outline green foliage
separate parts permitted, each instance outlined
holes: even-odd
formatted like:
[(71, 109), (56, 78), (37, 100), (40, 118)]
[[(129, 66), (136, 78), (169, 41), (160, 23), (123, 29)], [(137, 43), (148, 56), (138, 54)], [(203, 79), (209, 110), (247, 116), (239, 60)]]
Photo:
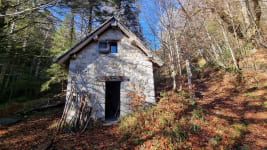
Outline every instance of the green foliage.
[(265, 103), (263, 104), (262, 105), (263, 108), (267, 108), (267, 103)]
[(161, 92), (160, 95), (162, 97), (161, 100), (168, 99), (169, 96), (168, 96), (166, 92)]
[(72, 46), (75, 42), (74, 40), (71, 44), (71, 34), (74, 34), (73, 37), (75, 37), (75, 35), (74, 33), (70, 33), (71, 31), (70, 32), (71, 24), (71, 20), (70, 22), (71, 17), (68, 13), (63, 21), (62, 25), (60, 26), (56, 32), (52, 37), (52, 47), (49, 51), (51, 52), (52, 57), (56, 57), (60, 55), (63, 52)]
[(203, 111), (202, 107), (198, 105), (196, 109), (195, 109), (191, 112), (192, 116), (191, 120), (192, 119), (203, 119)]
[(249, 98), (255, 98), (257, 96), (255, 96), (250, 93), (246, 93), (246, 95), (245, 96)]
[(184, 129), (178, 124), (173, 128), (172, 135), (180, 141), (187, 138), (187, 135)]
[[(51, 49), (49, 50), (52, 58), (56, 58), (58, 56), (63, 52), (69, 48), (74, 43), (71, 43), (71, 33), (70, 28), (71, 24), (70, 19), (71, 16), (70, 15), (66, 15), (62, 25), (58, 28), (57, 32), (53, 35), (52, 40), (53, 38), (52, 45), (53, 45)], [(64, 67), (54, 63), (46, 70), (46, 73), (49, 79), (49, 80), (42, 84), (41, 90), (42, 92), (47, 90), (51, 88), (51, 84), (52, 85), (60, 83), (63, 83), (63, 86), (67, 78), (67, 70), (64, 69)]]
[[(49, 11), (45, 10), (41, 11), (34, 10), (32, 11), (27, 11), (24, 13), (18, 15), (0, 18), (0, 46), (0, 67), (2, 64), (2, 69), (0, 69), (0, 99), (1, 103), (9, 103), (12, 101), (25, 101), (36, 98), (41, 96), (40, 89), (41, 85), (45, 79), (40, 75), (41, 71), (47, 69), (51, 61), (50, 59), (47, 59), (49, 54), (47, 50), (51, 47), (51, 35), (55, 28), (53, 20)], [(15, 11), (33, 7), (33, 3), (29, 3), (24, 0), (19, 1), (6, 1), (1, 2), (0, 9), (4, 11), (12, 14)], [(41, 3), (44, 1), (36, 1), (34, 3)], [(4, 10), (3, 9), (3, 3), (6, 3)], [(2, 15), (6, 13), (1, 12)]]
[(186, 98), (190, 98), (190, 96), (188, 92), (182, 91), (178, 93), (180, 95)]
[[(53, 64), (53, 59), (60, 55), (64, 51), (70, 48), (75, 42), (78, 34), (81, 37), (91, 31), (101, 23), (111, 16), (115, 15), (128, 27), (133, 31), (141, 35), (140, 25), (138, 19), (139, 10), (136, 4), (136, 1), (130, 0), (123, 0), (119, 1), (115, 0), (93, 1), (78, 1), (63, 0), (57, 3), (57, 9), (43, 9), (45, 7), (50, 7), (55, 4), (50, 1), (33, 1), (29, 2), (25, 0), (21, 0), (19, 1), (0, 1), (0, 14), (12, 14), (19, 10), (23, 12), (15, 15), (0, 17), (0, 101), (3, 102), (9, 101), (13, 99), (29, 99), (36, 98), (46, 93), (48, 89), (54, 88), (53, 93), (58, 90), (60, 85), (63, 89), (67, 76), (67, 72), (61, 67), (59, 65)], [(22, 11), (28, 7), (30, 9), (47, 3), (51, 3), (49, 5), (42, 7), (42, 9), (33, 9), (29, 11)], [(113, 9), (105, 10), (105, 6), (113, 7)], [(76, 19), (82, 14), (84, 18)], [(61, 17), (65, 17), (65, 19), (61, 23)], [(76, 32), (74, 31), (80, 28), (80, 32)], [(66, 13), (71, 9), (71, 14)]]
[(200, 130), (200, 127), (197, 125), (194, 124), (190, 125), (189, 129), (190, 127), (190, 133), (193, 134), (198, 134)]
[(211, 142), (212, 146), (216, 146), (222, 139), (221, 136), (217, 135), (216, 136), (210, 139), (209, 142), (210, 144)]
[(42, 84), (41, 89), (42, 92), (47, 90), (51, 88), (50, 87), (51, 85), (63, 82), (67, 79), (67, 71), (63, 67), (58, 64), (52, 64), (49, 69), (46, 70), (48, 71), (46, 71), (50, 77), (50, 79), (44, 83)]
[(244, 123), (235, 123), (231, 126), (233, 126), (235, 130), (232, 134), (231, 132), (232, 135), (230, 135), (234, 138), (241, 136), (241, 134), (245, 133), (245, 131), (247, 127)]

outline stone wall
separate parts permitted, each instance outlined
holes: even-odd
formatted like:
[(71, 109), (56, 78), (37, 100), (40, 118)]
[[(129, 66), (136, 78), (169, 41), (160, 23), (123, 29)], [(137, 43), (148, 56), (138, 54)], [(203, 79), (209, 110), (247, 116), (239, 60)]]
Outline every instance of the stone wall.
[[(76, 76), (77, 80), (77, 85), (80, 90), (84, 90), (91, 94), (91, 98), (90, 96), (91, 101), (96, 102), (96, 108), (95, 117), (99, 119), (105, 119), (105, 81), (101, 81), (97, 80), (98, 77), (105, 76), (124, 76), (130, 79), (127, 81), (121, 81), (120, 100), (120, 116), (130, 113), (130, 108), (129, 97), (126, 95), (131, 92), (135, 92), (133, 89), (133, 84), (137, 90), (143, 90), (146, 98), (146, 102), (155, 103), (154, 90), (153, 69), (152, 64), (141, 50), (134, 46), (130, 44), (130, 39), (124, 35), (121, 31), (114, 29), (109, 29), (100, 36), (99, 35), (99, 40), (118, 40), (117, 47), (118, 53), (108, 54), (100, 54), (98, 51), (98, 45), (97, 41), (89, 44), (78, 54), (76, 59), (71, 59), (69, 66), (69, 72), (67, 92), (67, 98), (71, 88), (71, 79)], [(75, 107), (69, 111), (67, 120), (71, 119), (75, 112)]]

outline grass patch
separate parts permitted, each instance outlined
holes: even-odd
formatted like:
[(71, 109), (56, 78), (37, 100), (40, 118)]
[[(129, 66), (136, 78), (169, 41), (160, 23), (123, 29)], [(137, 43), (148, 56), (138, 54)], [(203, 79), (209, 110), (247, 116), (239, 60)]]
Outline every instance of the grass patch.
[(184, 91), (181, 91), (177, 94), (179, 95), (186, 98), (190, 98), (190, 97), (189, 93), (188, 93)]
[(267, 103), (265, 103), (263, 104), (262, 105), (263, 108), (267, 108)]
[(169, 97), (166, 92), (161, 92), (160, 95), (162, 97), (161, 100), (165, 99), (169, 99), (167, 98)]
[(177, 124), (173, 129), (171, 133), (172, 136), (176, 138), (180, 141), (187, 138), (187, 134), (186, 133), (184, 129), (183, 131), (183, 128), (179, 125)]
[(192, 116), (191, 119), (203, 119), (203, 110), (201, 106), (197, 106), (196, 109), (194, 109), (191, 113)]
[(194, 134), (198, 134), (200, 130), (200, 127), (197, 125), (194, 124), (190, 125), (189, 129), (190, 127), (190, 133), (194, 135)]
[(247, 106), (253, 106), (253, 104), (249, 103), (248, 102)]
[(255, 96), (250, 93), (246, 93), (246, 95), (245, 96), (249, 98), (256, 98), (256, 96)]
[(209, 142), (214, 148), (222, 139), (222, 137), (218, 135), (216, 135), (216, 136), (210, 139)]
[(244, 123), (235, 123), (231, 126), (234, 128), (234, 132), (232, 132), (231, 136), (234, 138), (238, 137), (245, 132), (245, 131), (247, 127)]
[(232, 126), (235, 128), (242, 129), (246, 129), (248, 127), (243, 123), (234, 123)]

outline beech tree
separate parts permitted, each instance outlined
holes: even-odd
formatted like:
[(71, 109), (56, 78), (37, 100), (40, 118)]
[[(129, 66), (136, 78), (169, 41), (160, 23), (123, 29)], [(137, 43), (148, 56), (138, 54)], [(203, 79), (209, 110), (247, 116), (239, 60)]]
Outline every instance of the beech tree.
[[(266, 22), (266, 16), (262, 16), (267, 9), (261, 9), (267, 4), (263, 1), (252, 1), (248, 0), (244, 1), (232, 1), (228, 0), (224, 1), (214, 0), (207, 0), (203, 1), (195, 0), (154, 0), (154, 9), (157, 15), (156, 19), (147, 15), (146, 19), (154, 36), (158, 38), (161, 44), (161, 54), (164, 56), (169, 56), (165, 59), (166, 61), (165, 70), (169, 70), (173, 85), (173, 89), (176, 90), (177, 84), (182, 80), (177, 80), (177, 77), (182, 77), (186, 75), (188, 78), (189, 89), (192, 99), (194, 93), (192, 90), (191, 74), (197, 73), (197, 70), (202, 68), (191, 66), (199, 66), (198, 62), (201, 61), (206, 65), (211, 64), (218, 66), (227, 71), (232, 70), (235, 72), (239, 72), (243, 67), (254, 67), (244, 63), (244, 58), (250, 57), (250, 49), (261, 47), (266, 47), (264, 39), (262, 35), (266, 34), (266, 30), (263, 24)], [(153, 23), (157, 19), (158, 23), (156, 27)], [(186, 69), (186, 72), (181, 71)]]

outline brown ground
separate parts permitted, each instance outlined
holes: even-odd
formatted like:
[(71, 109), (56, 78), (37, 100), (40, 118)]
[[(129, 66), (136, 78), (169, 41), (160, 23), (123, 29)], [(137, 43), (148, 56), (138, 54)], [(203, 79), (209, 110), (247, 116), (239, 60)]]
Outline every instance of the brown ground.
[(216, 117), (218, 124), (213, 125), (218, 128), (222, 127), (226, 127), (225, 131), (225, 135), (227, 135), (227, 129), (226, 125), (240, 124), (245, 126), (240, 134), (238, 139), (238, 143), (244, 145), (249, 149), (262, 149), (267, 148), (267, 83), (267, 76), (266, 72), (262, 71), (253, 72), (249, 71), (243, 71), (243, 81), (240, 83), (237, 82), (238, 75), (233, 76), (230, 74), (210, 73), (209, 77), (203, 80), (198, 80), (198, 88), (204, 96), (203, 100), (198, 102), (209, 115), (210, 116), (205, 119), (214, 120), (209, 122), (213, 122)]
[[(220, 70), (206, 69), (202, 75), (201, 79), (195, 79), (195, 91), (200, 91), (200, 98), (196, 98), (198, 104), (194, 107), (183, 105), (177, 109), (179, 98), (173, 92), (169, 92), (168, 100), (161, 100), (158, 105), (163, 110), (170, 110), (174, 112), (179, 123), (184, 124), (185, 131), (188, 124), (184, 122), (182, 118), (190, 117), (200, 107), (203, 114), (203, 119), (191, 119), (189, 122), (199, 126), (197, 133), (187, 133), (188, 137), (184, 140), (183, 144), (172, 146), (181, 149), (251, 149), (255, 150), (260, 149), (267, 149), (267, 77), (265, 72), (261, 71), (256, 72), (244, 71), (241, 79), (237, 75), (233, 75), (229, 73), (222, 73)], [(56, 133), (54, 126), (61, 116), (62, 108), (58, 109), (52, 109), (48, 111), (35, 113), (31, 115), (25, 120), (13, 126), (0, 128), (0, 149), (31, 149), (37, 147), (52, 137), (54, 137), (51, 149), (140, 149), (141, 147), (144, 149), (169, 149), (170, 145), (166, 144), (167, 138), (160, 136), (165, 134), (159, 133), (166, 130), (161, 127), (157, 128), (151, 127), (153, 131), (154, 135), (145, 134), (140, 130), (139, 134), (125, 139), (124, 133), (118, 129), (118, 125), (107, 127), (96, 126), (90, 129), (83, 134), (63, 133)], [(141, 140), (136, 142), (136, 140), (139, 135)], [(158, 144), (154, 143), (159, 140)]]

